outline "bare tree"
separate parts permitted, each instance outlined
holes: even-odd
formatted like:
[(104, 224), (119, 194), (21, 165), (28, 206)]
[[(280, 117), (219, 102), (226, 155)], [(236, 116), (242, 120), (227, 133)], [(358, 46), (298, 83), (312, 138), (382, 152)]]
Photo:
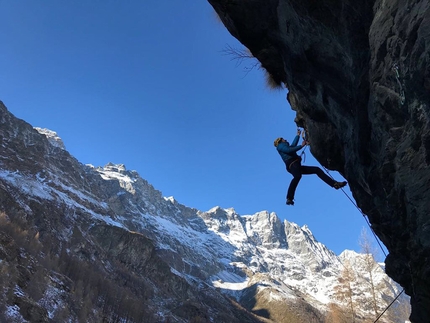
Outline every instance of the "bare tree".
[(379, 292), (375, 283), (374, 275), (374, 271), (377, 264), (375, 260), (377, 249), (373, 247), (370, 241), (369, 237), (365, 228), (363, 228), (361, 232), (360, 241), (359, 243), (362, 251), (363, 257), (364, 266), (367, 278), (366, 280), (369, 284), (369, 291), (371, 295), (372, 299), (372, 306), (374, 313), (376, 319), (379, 315), (379, 305), (378, 307), (379, 299)]
[(228, 45), (221, 51), (226, 55), (231, 56), (231, 60), (236, 61), (236, 67), (240, 65), (245, 61), (249, 61), (252, 63), (244, 67), (245, 76), (250, 72), (255, 69), (261, 69), (263, 70), (267, 87), (272, 90), (278, 90), (283, 89), (283, 84), (281, 80), (270, 73), (267, 69), (263, 67), (259, 60), (255, 57), (249, 49), (245, 47), (240, 49)]
[(338, 284), (334, 288), (334, 298), (339, 301), (346, 304), (347, 313), (349, 314), (349, 322), (356, 322), (356, 313), (354, 297), (353, 288), (354, 283), (356, 279), (355, 273), (348, 260), (344, 262), (344, 267), (338, 279)]
[(222, 51), (225, 55), (231, 56), (231, 60), (235, 61), (236, 63), (236, 67), (241, 65), (244, 61), (252, 61), (251, 65), (250, 66), (246, 66), (244, 69), (246, 73), (247, 74), (255, 68), (259, 69), (261, 67), (259, 62), (256, 57), (255, 58), (249, 49), (245, 47), (240, 49), (232, 47), (233, 46), (227, 45), (226, 46)]

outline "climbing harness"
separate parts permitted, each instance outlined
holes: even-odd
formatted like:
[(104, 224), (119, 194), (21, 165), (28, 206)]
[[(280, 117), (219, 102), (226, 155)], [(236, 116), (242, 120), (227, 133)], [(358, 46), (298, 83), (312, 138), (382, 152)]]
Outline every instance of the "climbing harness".
[[(365, 220), (367, 223), (370, 229), (382, 251), (385, 257), (387, 257), (387, 255), (378, 238), (376, 234), (370, 224), (364, 213), (344, 190), (343, 188), (340, 188), (344, 194), (362, 215)], [(404, 291), (404, 287), (402, 290), (394, 299), (384, 310), (376, 319), (373, 323), (376, 323), (380, 318), (394, 303), (400, 296)], [(322, 165), (321, 165), (329, 177), (333, 179), (334, 180), (327, 168)]]
[(400, 80), (399, 67), (397, 63), (394, 63), (392, 67), (392, 69), (395, 73), (396, 79), (400, 89), (400, 102), (402, 106), (405, 102), (405, 95), (404, 88)]
[(297, 158), (290, 163), (287, 168), (287, 170), (290, 170), (292, 165), (296, 162), (299, 161), (301, 161), (301, 156), (298, 158)]

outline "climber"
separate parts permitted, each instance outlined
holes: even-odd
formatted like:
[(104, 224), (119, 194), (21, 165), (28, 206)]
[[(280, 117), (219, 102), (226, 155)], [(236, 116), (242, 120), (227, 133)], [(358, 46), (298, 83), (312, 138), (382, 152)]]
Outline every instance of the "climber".
[(289, 186), (286, 198), (286, 205), (294, 205), (294, 197), (296, 188), (302, 176), (302, 175), (315, 174), (326, 183), (330, 186), (339, 189), (347, 185), (347, 181), (339, 182), (332, 179), (322, 171), (319, 167), (313, 166), (305, 166), (301, 165), (301, 158), (296, 152), (305, 147), (308, 143), (304, 138), (301, 145), (298, 144), (300, 138), (301, 130), (298, 129), (297, 135), (292, 142), (291, 145), (284, 139), (282, 137), (278, 138), (274, 141), (274, 144), (283, 161), (285, 162), (287, 171), (293, 175), (293, 178)]

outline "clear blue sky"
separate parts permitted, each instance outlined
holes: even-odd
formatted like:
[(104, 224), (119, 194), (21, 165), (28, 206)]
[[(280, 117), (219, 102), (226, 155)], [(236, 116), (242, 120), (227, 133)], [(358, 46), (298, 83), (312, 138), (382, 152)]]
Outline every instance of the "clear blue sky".
[[(64, 142), (68, 151), (82, 163), (103, 166), (109, 162), (126, 164), (127, 169), (134, 169), (165, 196), (174, 196), (180, 203), (204, 211), (218, 205), (224, 208), (233, 207), (241, 216), (264, 210), (277, 213), (279, 217), (302, 225), (307, 224), (318, 240), (338, 254), (345, 249), (359, 250), (358, 241), (362, 228), (367, 226), (362, 216), (341, 191), (334, 191), (315, 176), (304, 176), (298, 188), (295, 207), (285, 206), (286, 190), (291, 179), (273, 145), (273, 140), (281, 135), (292, 141), (296, 132), (295, 115), (286, 101), (286, 90), (274, 91), (267, 88), (262, 70), (255, 69), (246, 74), (245, 69), (255, 64), (252, 60), (244, 61), (240, 66), (222, 51), (228, 46), (240, 49), (240, 45), (217, 19), (212, 7), (205, 0), (165, 1), (158, 0), (138, 1), (101, 0), (87, 1), (29, 0), (0, 0), (0, 72), (0, 98), (13, 114), (34, 126), (48, 128), (57, 132)], [(307, 149), (305, 165), (318, 165)], [(342, 179), (338, 173), (332, 173), (336, 179)]]

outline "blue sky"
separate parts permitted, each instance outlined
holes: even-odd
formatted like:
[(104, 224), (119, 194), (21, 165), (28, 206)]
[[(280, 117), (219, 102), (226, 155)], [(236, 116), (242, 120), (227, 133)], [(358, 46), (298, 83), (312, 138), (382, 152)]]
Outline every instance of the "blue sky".
[[(241, 216), (264, 210), (277, 213), (279, 217), (302, 225), (307, 224), (318, 240), (338, 254), (345, 249), (359, 250), (358, 241), (362, 228), (368, 226), (362, 216), (342, 192), (330, 188), (315, 176), (304, 176), (298, 187), (295, 207), (285, 206), (286, 190), (291, 179), (273, 145), (274, 139), (280, 136), (292, 140), (296, 134), (295, 115), (286, 101), (286, 90), (270, 90), (265, 84), (263, 72), (256, 68), (247, 73), (254, 61), (248, 60), (239, 65), (223, 50), (228, 46), (239, 49), (243, 48), (217, 19), (212, 7), (205, 1), (185, 0), (111, 1), (0, 0), (0, 42), (2, 46), (0, 53), (0, 98), (13, 114), (34, 126), (48, 128), (57, 132), (64, 142), (68, 151), (82, 163), (103, 166), (109, 162), (126, 164), (127, 169), (134, 169), (165, 196), (174, 196), (180, 203), (204, 211), (218, 205), (224, 208), (233, 207)], [(305, 165), (318, 165), (307, 148)], [(341, 180), (341, 176), (333, 171), (334, 178)]]

